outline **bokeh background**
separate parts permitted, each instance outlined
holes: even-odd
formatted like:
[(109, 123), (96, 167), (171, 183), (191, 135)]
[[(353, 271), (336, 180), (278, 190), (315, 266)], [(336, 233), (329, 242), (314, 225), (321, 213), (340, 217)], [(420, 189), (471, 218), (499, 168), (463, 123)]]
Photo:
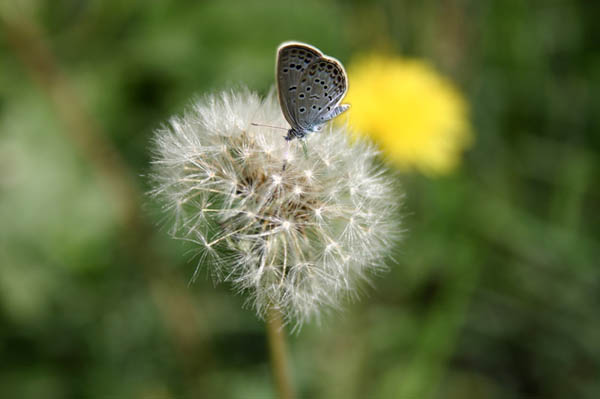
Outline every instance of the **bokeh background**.
[(157, 207), (147, 196), (152, 132), (172, 114), (181, 113), (195, 95), (244, 85), (265, 95), (274, 83), (274, 51), (280, 42), (291, 39), (309, 42), (349, 65), (356, 55), (375, 52), (422, 60), (455, 85), (467, 102), (473, 141), (448, 173), (427, 174), (417, 168), (397, 172), (406, 195), (402, 213), (407, 236), (393, 251), (397, 261), (358, 302), (324, 319), (322, 325), (307, 325), (289, 341), (294, 384), (301, 398), (600, 398), (600, 181), (600, 32), (598, 3), (582, 1), (294, 1), (159, 1), (3, 1), (0, 11), (0, 397), (9, 398), (274, 398), (263, 325), (226, 284), (214, 286), (208, 277), (187, 285), (196, 266), (189, 245), (169, 238)]

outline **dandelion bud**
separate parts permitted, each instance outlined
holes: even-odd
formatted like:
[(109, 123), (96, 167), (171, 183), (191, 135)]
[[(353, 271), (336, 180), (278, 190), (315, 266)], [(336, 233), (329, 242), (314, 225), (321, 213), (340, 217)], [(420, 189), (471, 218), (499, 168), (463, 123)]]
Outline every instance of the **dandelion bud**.
[(288, 142), (283, 137), (286, 131), (252, 124), (256, 123), (283, 127), (287, 126), (273, 93), (264, 100), (246, 90), (236, 93), (224, 93), (198, 101), (186, 115), (172, 118), (166, 126), (155, 133), (154, 194), (174, 218), (173, 236), (197, 243), (201, 266), (208, 268), (217, 281), (229, 281), (238, 289), (248, 294), (248, 302), (262, 318), (270, 306), (280, 309), (287, 321), (299, 324), (319, 316), (322, 311), (338, 307), (345, 298), (356, 294), (359, 282), (383, 267), (383, 262), (399, 231), (397, 208), (401, 199), (389, 178), (374, 160), (376, 152), (372, 146), (361, 141), (351, 142), (343, 127), (329, 125), (320, 132), (310, 134), (307, 139), (308, 155), (304, 154), (300, 140)]

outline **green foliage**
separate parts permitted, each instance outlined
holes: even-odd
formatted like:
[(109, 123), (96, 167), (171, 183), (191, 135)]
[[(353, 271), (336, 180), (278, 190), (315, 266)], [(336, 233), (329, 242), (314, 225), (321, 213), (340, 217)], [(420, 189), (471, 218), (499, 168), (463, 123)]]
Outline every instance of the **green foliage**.
[[(347, 63), (351, 55), (376, 49), (426, 58), (456, 81), (470, 101), (476, 140), (459, 171), (450, 177), (431, 179), (417, 174), (400, 177), (408, 198), (403, 211), (407, 237), (395, 250), (396, 265), (357, 303), (290, 338), (296, 388), (305, 397), (342, 398), (381, 397), (447, 398), (600, 397), (600, 295), (600, 230), (598, 173), (600, 165), (600, 75), (598, 6), (591, 2), (453, 1), (443, 3), (383, 0), (374, 2), (187, 2), (60, 1), (27, 3), (27, 11), (0, 9), (11, 25), (33, 25), (54, 57), (65, 82), (98, 127), (101, 138), (115, 147), (140, 193), (146, 191), (151, 133), (172, 114), (181, 112), (194, 95), (242, 84), (266, 94), (273, 83), (275, 48), (286, 39), (307, 41)], [(159, 226), (161, 215), (148, 198), (135, 203), (142, 222), (132, 225), (124, 220), (120, 201), (106, 178), (74, 138), (86, 132), (73, 132), (53, 97), (18, 54), (22, 45), (2, 22), (0, 41), (0, 311), (0, 396), (29, 398), (272, 397), (263, 325), (226, 286), (214, 287), (203, 269), (196, 284), (186, 286), (197, 264), (184, 254), (194, 246), (172, 241)], [(108, 154), (98, 159), (113, 162)]]

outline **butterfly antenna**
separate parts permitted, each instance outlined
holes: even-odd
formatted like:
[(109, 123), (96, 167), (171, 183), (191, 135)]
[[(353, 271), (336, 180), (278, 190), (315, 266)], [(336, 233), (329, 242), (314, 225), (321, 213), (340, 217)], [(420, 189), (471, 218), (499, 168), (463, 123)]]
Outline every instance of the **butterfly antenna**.
[(267, 127), (272, 128), (284, 130), (288, 130), (288, 129), (281, 127), (269, 125), (264, 124), (252, 123), (250, 124), (253, 126)]

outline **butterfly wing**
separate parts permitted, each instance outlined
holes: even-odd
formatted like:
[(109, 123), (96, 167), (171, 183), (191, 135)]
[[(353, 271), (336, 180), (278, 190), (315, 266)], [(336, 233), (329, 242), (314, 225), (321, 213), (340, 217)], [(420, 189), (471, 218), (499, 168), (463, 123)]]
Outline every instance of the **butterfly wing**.
[(314, 47), (305, 44), (294, 42), (284, 42), (278, 49), (277, 55), (276, 70), (278, 96), (281, 108), (284, 116), (292, 128), (303, 131), (303, 127), (298, 123), (299, 111), (298, 102), (299, 86), (300, 82), (308, 67), (315, 63), (319, 59), (323, 57), (322, 53)]
[(332, 109), (330, 113), (327, 114), (322, 116), (321, 119), (323, 123), (328, 121), (336, 117), (350, 108), (350, 104), (341, 104)]
[(340, 62), (333, 58), (325, 56), (322, 56), (314, 62), (310, 63), (300, 78), (299, 85), (298, 98), (296, 107), (297, 113), (295, 117), (297, 122), (300, 127), (307, 131), (312, 131), (317, 129), (321, 125), (337, 116), (348, 109), (349, 105), (345, 104), (339, 105), (346, 93), (348, 88), (346, 72)]

